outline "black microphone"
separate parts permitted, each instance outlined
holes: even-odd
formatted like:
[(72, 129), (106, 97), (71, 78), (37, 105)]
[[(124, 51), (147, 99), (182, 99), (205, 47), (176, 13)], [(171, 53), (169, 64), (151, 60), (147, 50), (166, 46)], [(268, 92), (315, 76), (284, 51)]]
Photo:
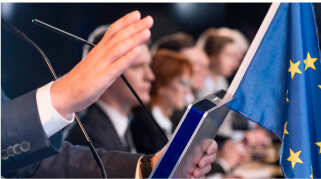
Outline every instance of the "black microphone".
[[(59, 34), (73, 40), (86, 44), (92, 47), (95, 47), (96, 45), (89, 42), (77, 36), (65, 31), (53, 26), (41, 21), (37, 19), (33, 19), (32, 22), (43, 27)], [(121, 76), (121, 77), (131, 91), (138, 101), (150, 118), (158, 129), (159, 133), (160, 132), (164, 139), (165, 143), (169, 142), (168, 141), (168, 139), (166, 135), (162, 129), (160, 127), (151, 113), (147, 108), (138, 95), (131, 85), (122, 73)]]
[[(23, 40), (27, 41), (29, 44), (37, 50), (45, 61), (49, 68), (55, 80), (57, 80), (57, 76), (48, 58), (43, 51), (39, 48), (37, 44), (36, 44), (22, 32), (11, 24), (7, 22), (2, 18), (1, 19), (1, 24), (3, 24), (8, 30), (12, 32), (16, 35)], [(81, 129), (87, 141), (89, 147), (97, 163), (98, 164), (104, 178), (107, 178), (106, 172), (103, 164), (92, 143), (79, 118), (77, 114), (75, 114), (76, 121), (79, 126)]]

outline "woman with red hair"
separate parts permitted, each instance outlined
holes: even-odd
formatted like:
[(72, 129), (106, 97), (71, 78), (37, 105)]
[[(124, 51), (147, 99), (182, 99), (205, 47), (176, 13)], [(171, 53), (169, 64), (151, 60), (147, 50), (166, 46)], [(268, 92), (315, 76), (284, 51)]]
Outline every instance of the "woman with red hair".
[(185, 96), (189, 93), (191, 93), (191, 89), (189, 81), (192, 74), (193, 73), (192, 66), (186, 57), (181, 55), (178, 53), (166, 50), (159, 50), (155, 55), (152, 62), (151, 67), (154, 73), (155, 79), (152, 84), (151, 95), (151, 99), (150, 106), (153, 114), (160, 127), (165, 131), (166, 135), (170, 138), (172, 134), (172, 123), (170, 119), (174, 110), (182, 110), (185, 105)]

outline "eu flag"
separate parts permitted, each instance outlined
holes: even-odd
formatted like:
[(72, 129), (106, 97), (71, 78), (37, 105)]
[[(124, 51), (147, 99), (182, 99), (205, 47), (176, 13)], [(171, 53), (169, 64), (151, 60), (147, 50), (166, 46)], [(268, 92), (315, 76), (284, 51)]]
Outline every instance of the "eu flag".
[[(282, 142), (280, 162), (284, 176), (288, 178), (296, 177), (305, 178), (321, 178), (321, 73), (320, 52), (318, 42), (318, 33), (316, 24), (313, 4), (309, 3), (282, 3), (277, 5), (273, 4), (276, 9), (273, 14), (268, 14), (265, 21), (269, 21), (269, 25), (263, 23), (260, 29), (265, 25), (267, 27), (262, 31), (260, 40), (253, 39), (258, 44), (252, 48), (253, 42), (243, 63), (247, 60), (247, 55), (251, 61), (247, 65), (242, 65), (231, 86), (235, 88), (235, 100), (231, 103), (231, 108), (245, 117), (257, 123), (277, 136)], [(252, 51), (253, 55), (249, 55)]]

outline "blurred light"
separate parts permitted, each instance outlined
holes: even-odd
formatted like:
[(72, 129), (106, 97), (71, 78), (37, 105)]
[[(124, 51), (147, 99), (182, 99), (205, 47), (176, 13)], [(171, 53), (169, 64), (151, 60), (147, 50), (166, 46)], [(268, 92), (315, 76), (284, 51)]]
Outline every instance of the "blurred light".
[(183, 25), (184, 28), (190, 28), (193, 26), (198, 26), (201, 28), (207, 26), (205, 25), (211, 23), (211, 26), (218, 26), (222, 25), (225, 21), (227, 11), (226, 10), (226, 4), (224, 3), (174, 3), (171, 7), (171, 12), (174, 18), (178, 24)]
[(1, 17), (2, 17), (6, 20), (11, 20), (9, 19), (13, 16), (14, 10), (14, 5), (16, 4), (12, 3), (1, 3)]
[(196, 11), (197, 13), (197, 8), (195, 3), (175, 3), (174, 5), (174, 9), (175, 9), (177, 14), (183, 18), (189, 18), (195, 16)]

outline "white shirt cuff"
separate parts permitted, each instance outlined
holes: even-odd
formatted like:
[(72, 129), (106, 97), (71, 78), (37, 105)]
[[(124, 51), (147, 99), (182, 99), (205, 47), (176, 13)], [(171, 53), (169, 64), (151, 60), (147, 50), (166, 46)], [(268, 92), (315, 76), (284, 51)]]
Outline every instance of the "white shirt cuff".
[(59, 131), (69, 124), (73, 122), (75, 117), (75, 114), (73, 113), (67, 116), (67, 118), (63, 118), (56, 110), (53, 106), (50, 93), (50, 89), (53, 82), (51, 82), (46, 85), (38, 89), (36, 93), (36, 99), (39, 116), (45, 132), (48, 138), (55, 134), (55, 133)]

